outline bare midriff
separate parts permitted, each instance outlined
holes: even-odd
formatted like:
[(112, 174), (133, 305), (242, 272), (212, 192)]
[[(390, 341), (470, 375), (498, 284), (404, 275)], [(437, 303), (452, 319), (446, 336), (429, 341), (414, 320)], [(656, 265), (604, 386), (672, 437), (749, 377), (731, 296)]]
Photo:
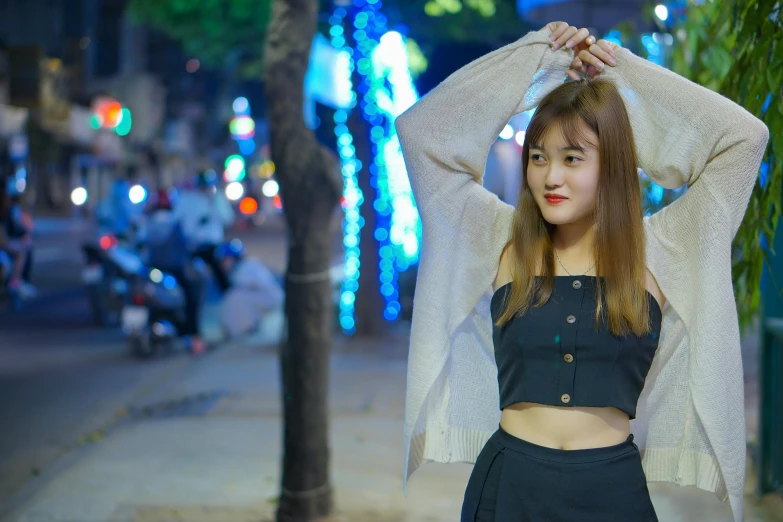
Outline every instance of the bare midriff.
[(569, 450), (588, 449), (612, 446), (624, 442), (630, 434), (630, 421), (627, 414), (615, 408), (609, 407), (563, 407), (521, 402), (507, 407), (502, 411), (501, 424), (502, 429), (511, 435), (537, 445), (556, 449)]

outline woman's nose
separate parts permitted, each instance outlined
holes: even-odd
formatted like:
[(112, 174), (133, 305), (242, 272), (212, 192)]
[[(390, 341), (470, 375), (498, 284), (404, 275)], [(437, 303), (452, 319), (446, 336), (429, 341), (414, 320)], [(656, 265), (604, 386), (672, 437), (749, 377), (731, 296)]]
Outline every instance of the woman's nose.
[(564, 180), (564, 176), (560, 170), (555, 168), (550, 168), (545, 179), (545, 184), (548, 189), (556, 188), (562, 186)]

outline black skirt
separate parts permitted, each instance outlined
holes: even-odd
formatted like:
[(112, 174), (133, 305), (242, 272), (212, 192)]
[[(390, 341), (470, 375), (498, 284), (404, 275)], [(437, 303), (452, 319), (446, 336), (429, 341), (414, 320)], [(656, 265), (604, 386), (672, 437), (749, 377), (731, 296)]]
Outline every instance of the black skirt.
[(463, 504), (460, 522), (658, 522), (649, 494), (638, 448), (633, 442), (633, 434), (624, 442), (615, 446), (580, 450), (560, 450), (539, 446), (515, 437), (499, 428), (481, 451), (469, 480)]

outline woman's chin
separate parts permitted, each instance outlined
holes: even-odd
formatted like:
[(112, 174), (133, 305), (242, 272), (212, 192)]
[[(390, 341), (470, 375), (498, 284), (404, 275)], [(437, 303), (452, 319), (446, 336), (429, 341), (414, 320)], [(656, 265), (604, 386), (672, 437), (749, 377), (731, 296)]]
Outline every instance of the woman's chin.
[(541, 214), (545, 221), (551, 225), (557, 226), (560, 225), (566, 225), (578, 221), (578, 218), (570, 212), (557, 209), (542, 209)]

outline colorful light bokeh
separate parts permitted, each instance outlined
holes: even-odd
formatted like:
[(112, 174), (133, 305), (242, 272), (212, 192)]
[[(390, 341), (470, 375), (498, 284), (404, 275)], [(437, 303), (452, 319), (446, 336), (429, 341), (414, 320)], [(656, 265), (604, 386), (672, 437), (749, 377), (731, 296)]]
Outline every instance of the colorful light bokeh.
[(239, 155), (231, 155), (225, 160), (224, 167), (225, 167), (224, 174), (224, 180), (229, 183), (240, 181), (245, 178), (246, 168), (246, 164), (243, 157)]
[(103, 96), (96, 99), (93, 103), (92, 111), (93, 113), (90, 120), (91, 127), (96, 130), (103, 128), (112, 129), (120, 136), (126, 136), (131, 132), (132, 126), (131, 112), (127, 107), (123, 107), (120, 102), (110, 97)]
[(245, 140), (252, 138), (255, 133), (255, 121), (250, 116), (240, 115), (233, 118), (232, 119), (229, 124), (230, 132), (235, 138)]
[[(358, 104), (364, 118), (370, 125), (370, 138), (373, 144), (374, 161), (368, 168), (372, 185), (377, 188), (377, 196), (373, 204), (377, 217), (377, 226), (374, 235), (380, 244), (380, 290), (385, 300), (384, 318), (394, 320), (399, 316), (400, 308), (397, 275), (419, 259), (420, 223), (393, 121), (418, 99), (409, 71), (405, 41), (400, 33), (387, 31), (387, 19), (380, 9), (381, 3), (377, 1), (355, 2), (350, 16), (345, 8), (336, 8), (330, 20), (332, 45), (339, 49), (346, 65), (347, 85), (351, 85), (350, 79), (355, 69), (362, 83), (352, 89), (352, 110)], [(352, 137), (347, 126), (348, 110), (337, 110), (334, 117), (338, 148), (343, 167), (344, 189), (342, 204), (346, 214), (343, 225), (345, 256), (345, 271), (340, 302), (340, 324), (346, 334), (355, 332), (355, 293), (358, 289), (359, 269), (359, 235), (364, 222), (358, 211), (365, 197), (358, 186), (357, 175), (362, 167), (356, 156)], [(345, 30), (351, 30), (355, 48), (346, 47)]]
[(259, 206), (257, 201), (254, 197), (247, 196), (240, 201), (239, 206), (240, 213), (247, 216), (254, 214), (258, 211)]

